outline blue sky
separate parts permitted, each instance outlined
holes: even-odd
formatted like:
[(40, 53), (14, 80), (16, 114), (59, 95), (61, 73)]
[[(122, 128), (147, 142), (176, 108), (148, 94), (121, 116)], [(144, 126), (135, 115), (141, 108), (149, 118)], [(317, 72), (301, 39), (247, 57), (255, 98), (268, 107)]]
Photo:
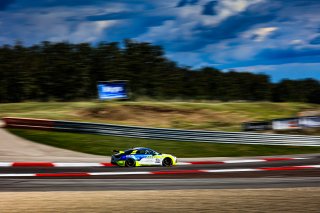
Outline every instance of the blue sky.
[(0, 45), (7, 44), (13, 44), (18, 40), (27, 45), (35, 44), (45, 40), (56, 42), (61, 41), (68, 41), (73, 43), (88, 42), (94, 44), (100, 41), (121, 41), (126, 38), (147, 42), (163, 46), (168, 57), (182, 66), (188, 66), (195, 68), (210, 66), (225, 70), (249, 71), (255, 73), (264, 73), (270, 75), (273, 81), (278, 81), (284, 78), (297, 79), (312, 77), (320, 80), (320, 0), (62, 0), (0, 0)]

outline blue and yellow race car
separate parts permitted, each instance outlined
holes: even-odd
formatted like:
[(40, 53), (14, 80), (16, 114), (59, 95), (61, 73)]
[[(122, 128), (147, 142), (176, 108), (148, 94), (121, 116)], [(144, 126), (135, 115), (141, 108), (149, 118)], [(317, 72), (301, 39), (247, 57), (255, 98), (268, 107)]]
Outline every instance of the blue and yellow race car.
[(129, 150), (121, 151), (113, 150), (116, 154), (112, 155), (111, 159), (111, 163), (115, 165), (128, 167), (143, 166), (172, 166), (176, 164), (178, 159), (174, 156), (169, 154), (162, 154), (155, 151), (151, 149), (142, 147), (136, 147), (138, 148), (127, 149)]

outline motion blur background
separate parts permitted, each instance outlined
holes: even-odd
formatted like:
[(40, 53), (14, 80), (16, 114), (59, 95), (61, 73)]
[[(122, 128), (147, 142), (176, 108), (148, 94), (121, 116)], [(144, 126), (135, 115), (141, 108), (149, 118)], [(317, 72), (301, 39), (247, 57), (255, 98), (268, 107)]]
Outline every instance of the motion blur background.
[(295, 0), (291, 1), (271, 0), (223, 0), (219, 1), (197, 0), (156, 1), (150, 0), (129, 1), (125, 0), (116, 1), (40, 0), (32, 1), (18, 0), (5, 0), (0, 2), (0, 24), (1, 28), (0, 45), (0, 102), (16, 102), (28, 100), (75, 100), (96, 98), (96, 81), (117, 80), (129, 80), (132, 98), (149, 97), (157, 99), (201, 99), (212, 100), (291, 101), (320, 103), (319, 66), (319, 16), (320, 2), (313, 0)]

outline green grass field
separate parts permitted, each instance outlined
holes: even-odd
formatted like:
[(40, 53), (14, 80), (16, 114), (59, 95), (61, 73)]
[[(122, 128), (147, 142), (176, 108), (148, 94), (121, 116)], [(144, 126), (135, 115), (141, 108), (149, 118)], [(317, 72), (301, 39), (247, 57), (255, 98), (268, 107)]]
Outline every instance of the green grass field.
[[(65, 120), (120, 124), (129, 125), (171, 128), (217, 130), (228, 131), (240, 131), (242, 122), (257, 120), (264, 120), (295, 116), (311, 111), (320, 112), (320, 105), (301, 103), (281, 103), (259, 102), (172, 102), (143, 101), (135, 102), (126, 101), (124, 102), (33, 102), (6, 104), (0, 104), (0, 117), (9, 116)], [(196, 143), (140, 139), (83, 134), (14, 129), (9, 130), (15, 134), (33, 141), (67, 149), (88, 153), (102, 155), (111, 155), (111, 150), (116, 149), (124, 149), (141, 146), (149, 147), (164, 153), (170, 153), (180, 157), (248, 156), (265, 155), (273, 155), (307, 153), (315, 153), (320, 151), (320, 148), (312, 147), (297, 147), (250, 145), (222, 144)]]
[(320, 147), (300, 147), (278, 146), (252, 145), (222, 144), (202, 143), (182, 142), (159, 140), (153, 140), (108, 136), (86, 134), (65, 133), (59, 132), (51, 132), (39, 130), (8, 129), (13, 133), (26, 139), (40, 143), (62, 148), (86, 153), (109, 156), (112, 154), (112, 150), (116, 149), (118, 150), (122, 150), (134, 147), (148, 147), (163, 153), (167, 153), (172, 154), (178, 157), (201, 157), (252, 156), (283, 155), (287, 154), (320, 153)]

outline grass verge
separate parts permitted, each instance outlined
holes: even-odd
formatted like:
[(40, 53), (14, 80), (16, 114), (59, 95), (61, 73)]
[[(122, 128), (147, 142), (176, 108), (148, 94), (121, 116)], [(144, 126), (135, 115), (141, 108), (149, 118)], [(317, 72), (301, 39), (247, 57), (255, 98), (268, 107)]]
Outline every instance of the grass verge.
[(39, 130), (9, 129), (10, 132), (19, 136), (35, 142), (49, 145), (57, 147), (91, 154), (102, 155), (111, 155), (113, 149), (123, 150), (133, 147), (148, 147), (163, 153), (169, 153), (179, 157), (225, 157), (254, 156), (280, 155), (293, 154), (318, 153), (320, 152), (320, 147), (303, 147), (281, 146), (251, 145), (224, 144), (202, 143), (155, 140), (132, 138), (96, 135), (88, 134), (82, 134), (59, 132), (52, 132)]
[(320, 105), (303, 103), (282, 103), (260, 102), (171, 102), (149, 101), (127, 101), (119, 102), (115, 101), (107, 102), (88, 102), (28, 102), (20, 103), (0, 104), (0, 117), (12, 116), (15, 117), (22, 117), (39, 118), (60, 120), (81, 121), (103, 123), (108, 123), (128, 125), (154, 127), (188, 129), (197, 129), (227, 131), (241, 131), (241, 125), (243, 122), (290, 117), (311, 113), (320, 113)]

